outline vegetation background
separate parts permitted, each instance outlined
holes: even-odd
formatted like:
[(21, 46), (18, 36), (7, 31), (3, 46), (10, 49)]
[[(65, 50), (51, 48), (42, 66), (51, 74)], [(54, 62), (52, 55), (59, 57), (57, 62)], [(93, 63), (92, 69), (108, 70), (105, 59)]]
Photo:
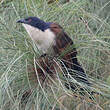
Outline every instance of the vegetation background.
[[(110, 0), (52, 0), (1, 0), (0, 3), (0, 110), (110, 110)], [(79, 95), (81, 94), (73, 95), (72, 90), (68, 90), (63, 86), (62, 77), (58, 74), (59, 81), (49, 85), (44, 89), (40, 84), (36, 87), (35, 81), (36, 77), (33, 77), (33, 72), (28, 72), (28, 65), (33, 66), (34, 62), (35, 56), (39, 56), (39, 52), (37, 50), (35, 46), (28, 36), (27, 32), (26, 32), (22, 26), (15, 23), (18, 19), (27, 17), (28, 16), (36, 16), (46, 21), (51, 21), (58, 22), (65, 30), (72, 39), (73, 40), (78, 51), (78, 59), (82, 65), (84, 69), (88, 75), (89, 79), (94, 85), (94, 90), (102, 94), (97, 96), (92, 96), (92, 99), (87, 98), (89, 97)], [(24, 94), (31, 89), (31, 95), (24, 96)], [(23, 96), (25, 98), (23, 101)]]

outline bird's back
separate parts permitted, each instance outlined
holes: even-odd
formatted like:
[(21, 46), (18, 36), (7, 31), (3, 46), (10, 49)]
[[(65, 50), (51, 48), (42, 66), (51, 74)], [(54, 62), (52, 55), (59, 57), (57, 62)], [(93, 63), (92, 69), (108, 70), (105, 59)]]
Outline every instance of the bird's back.
[(87, 76), (84, 71), (84, 70), (80, 64), (79, 63), (77, 59), (77, 52), (75, 46), (74, 48), (74, 44), (70, 37), (66, 34), (60, 26), (56, 24), (53, 24), (52, 28), (51, 28), (52, 30), (56, 35), (57, 36), (55, 40), (56, 41), (56, 45), (53, 46), (53, 47), (55, 54), (59, 54), (57, 55), (61, 56), (60, 60), (62, 67), (65, 72), (65, 74), (68, 74), (69, 72), (69, 75), (79, 82), (82, 82), (88, 85), (90, 85), (89, 80), (88, 82)]

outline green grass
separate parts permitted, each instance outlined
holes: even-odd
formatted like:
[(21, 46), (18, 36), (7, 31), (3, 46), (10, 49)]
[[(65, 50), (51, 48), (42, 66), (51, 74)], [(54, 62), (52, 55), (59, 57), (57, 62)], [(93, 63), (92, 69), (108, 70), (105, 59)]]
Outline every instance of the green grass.
[[(109, 9), (110, 4), (109, 0), (104, 2), (99, 0), (94, 1), (84, 0), (77, 0), (73, 2), (67, 3), (64, 4), (60, 2), (56, 2), (49, 4), (44, 0), (2, 0), (0, 4), (0, 110), (60, 110), (98, 110), (96, 109), (103, 110), (109, 110), (110, 108), (110, 48), (110, 7)], [(51, 21), (58, 22), (65, 30), (72, 39), (78, 51), (78, 59), (82, 65), (88, 76), (90, 81), (94, 84), (93, 89), (97, 92), (101, 92), (102, 95), (94, 96), (92, 101), (89, 101), (88, 96), (89, 95), (87, 92), (87, 96), (82, 96), (76, 92), (74, 95), (71, 90), (67, 90), (64, 85), (64, 77), (59, 72), (57, 75), (57, 81), (53, 81), (48, 75), (48, 77), (53, 83), (49, 84), (47, 83), (43, 88), (39, 81), (36, 88), (36, 77), (33, 78), (33, 74), (31, 70), (28, 70), (28, 67), (33, 67), (37, 68), (35, 62), (35, 58), (40, 56), (40, 54), (36, 47), (29, 37), (29, 36), (22, 26), (16, 23), (17, 20), (21, 18), (27, 17), (28, 16), (36, 16), (46, 21)], [(21, 105), (21, 101), (23, 94), (30, 90), (30, 88), (32, 93), (28, 100), (26, 106), (24, 102)], [(75, 82), (73, 78), (71, 82)]]

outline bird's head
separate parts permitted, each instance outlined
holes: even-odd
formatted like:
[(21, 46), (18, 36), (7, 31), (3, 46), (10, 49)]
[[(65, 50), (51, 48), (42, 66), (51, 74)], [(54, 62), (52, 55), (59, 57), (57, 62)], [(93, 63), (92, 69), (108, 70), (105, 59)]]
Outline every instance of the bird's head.
[[(29, 17), (27, 18), (18, 20), (17, 23), (22, 23), (24, 27), (32, 39), (34, 41), (35, 41), (36, 44), (39, 50), (42, 50), (44, 53), (48, 51), (49, 48), (57, 44), (55, 43), (58, 42), (57, 45), (60, 47), (58, 48), (65, 47), (61, 45), (65, 45), (64, 39), (66, 37), (63, 37), (63, 38), (61, 37), (67, 35), (64, 32), (62, 27), (56, 23), (50, 22), (46, 22), (36, 17)], [(61, 39), (63, 40), (60, 40)]]
[(40, 19), (36, 17), (29, 17), (27, 18), (18, 20), (17, 23), (19, 23), (26, 24), (35, 28), (37, 28), (42, 31), (44, 31), (50, 27), (51, 23), (47, 22), (49, 23), (43, 21), (43, 20)]
[(17, 23), (22, 23), (22, 24), (28, 33), (29, 35), (36, 44), (38, 48), (38, 49), (43, 51), (43, 53), (46, 53), (47, 51), (51, 46), (52, 45), (54, 45), (55, 39), (55, 35), (53, 31), (52, 33), (51, 26), (53, 23), (51, 22), (46, 22), (36, 17), (29, 17), (27, 18), (18, 20)]

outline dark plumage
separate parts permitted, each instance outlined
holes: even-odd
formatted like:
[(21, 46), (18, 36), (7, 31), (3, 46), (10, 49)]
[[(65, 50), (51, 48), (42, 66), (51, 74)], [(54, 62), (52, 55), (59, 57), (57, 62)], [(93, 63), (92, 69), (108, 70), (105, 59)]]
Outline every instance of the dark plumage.
[[(71, 76), (79, 82), (82, 82), (90, 86), (91, 85), (87, 78), (87, 76), (84, 71), (84, 70), (79, 63), (77, 59), (77, 52), (75, 47), (73, 47), (73, 48), (69, 50), (70, 51), (63, 55), (63, 57), (61, 59), (63, 63), (62, 64), (63, 69), (66, 65), (66, 68), (68, 68), (68, 71)], [(50, 29), (54, 32), (56, 36), (56, 40), (54, 41), (56, 41), (56, 45), (53, 46), (55, 53), (56, 54), (60, 55), (68, 48), (66, 47), (74, 46), (74, 43), (73, 42), (67, 34), (66, 34), (61, 26), (57, 24), (53, 23), (52, 25), (51, 23)], [(74, 86), (73, 88), (71, 84), (70, 86), (74, 89)], [(66, 71), (65, 74), (67, 73)]]
[(17, 23), (21, 23), (28, 24), (43, 31), (49, 28), (49, 27), (51, 23), (47, 22), (49, 23), (47, 23), (40, 19), (36, 17), (29, 17), (25, 19), (18, 20)]

